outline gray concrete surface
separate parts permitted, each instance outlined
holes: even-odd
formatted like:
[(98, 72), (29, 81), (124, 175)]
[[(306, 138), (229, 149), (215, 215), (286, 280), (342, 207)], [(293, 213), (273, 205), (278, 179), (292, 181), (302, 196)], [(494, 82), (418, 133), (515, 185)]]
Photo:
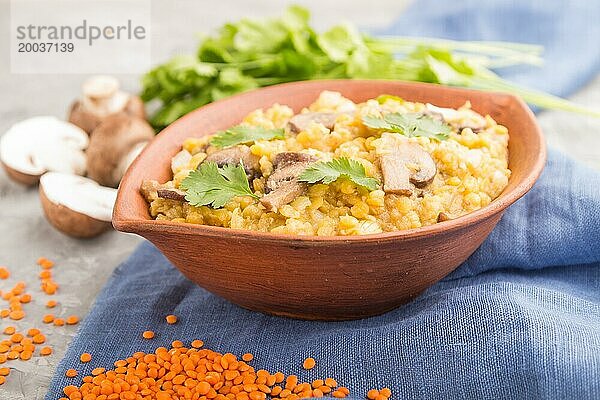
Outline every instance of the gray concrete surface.
[[(60, 316), (75, 314), (84, 317), (112, 270), (133, 250), (140, 240), (134, 236), (111, 232), (92, 240), (75, 240), (58, 233), (46, 221), (41, 210), (36, 189), (23, 187), (9, 181), (4, 172), (0, 172), (0, 265), (5, 265), (13, 272), (9, 281), (0, 281), (0, 290), (9, 289), (18, 280), (27, 282), (27, 290), (35, 299), (25, 306), (26, 318), (14, 324), (22, 330), (41, 325), (41, 316), (49, 311), (43, 306), (49, 297), (41, 293), (37, 276), (39, 268), (34, 261), (44, 255), (55, 261), (55, 280), (61, 285), (58, 294), (54, 296), (61, 306), (51, 311)], [(214, 2), (191, 0), (153, 1), (152, 58), (157, 63), (176, 53), (194, 51), (196, 44), (194, 39), (196, 32), (205, 32), (220, 25), (225, 21), (242, 17), (279, 13), (287, 2), (275, 0), (233, 1)], [(68, 105), (77, 94), (84, 76), (18, 75), (9, 73), (8, 48), (9, 4), (7, 0), (0, 1), (0, 135), (14, 122), (36, 115), (64, 116)], [(34, 400), (43, 398), (56, 365), (76, 332), (76, 327), (45, 328), (49, 344), (55, 348), (51, 357), (35, 357), (30, 362), (14, 361), (6, 363), (12, 370), (7, 382), (0, 387), (0, 400)], [(560, 148), (593, 167), (600, 169), (600, 120), (557, 112), (544, 112), (539, 118), (550, 145)], [(316, 26), (321, 29), (343, 19), (350, 20), (364, 27), (386, 25), (401, 11), (408, 1), (380, 0), (366, 12), (362, 0), (347, 0), (342, 8), (336, 0), (296, 1), (312, 9)], [(600, 109), (600, 77), (572, 98), (578, 102)], [(139, 76), (120, 76), (126, 89), (137, 91)], [(13, 322), (5, 319), (0, 321), (1, 329)]]

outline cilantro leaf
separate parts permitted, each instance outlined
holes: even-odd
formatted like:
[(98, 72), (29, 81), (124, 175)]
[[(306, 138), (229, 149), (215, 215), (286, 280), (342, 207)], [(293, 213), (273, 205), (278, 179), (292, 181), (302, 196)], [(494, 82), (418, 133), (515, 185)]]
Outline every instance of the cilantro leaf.
[(389, 113), (380, 118), (369, 116), (362, 117), (363, 124), (368, 127), (374, 129), (379, 129), (402, 134), (408, 137), (429, 137), (440, 141), (447, 140), (452, 130), (450, 126), (443, 122), (425, 115), (413, 113), (404, 114), (398, 113)]
[(236, 196), (250, 196), (254, 198), (259, 198), (250, 189), (247, 177), (243, 165), (240, 159), (240, 164), (235, 166), (229, 165), (219, 168), (215, 162), (206, 162), (202, 164), (199, 169), (191, 172), (181, 183), (180, 187), (186, 191), (185, 199), (193, 206), (199, 206), (206, 205), (215, 208), (221, 208), (230, 200)]
[(358, 161), (344, 157), (328, 161), (320, 161), (312, 164), (302, 172), (298, 179), (300, 182), (315, 183), (320, 181), (325, 184), (329, 184), (335, 181), (341, 177), (345, 177), (358, 185), (366, 188), (371, 191), (378, 189), (380, 185), (379, 180), (367, 176), (364, 166)]
[(284, 138), (284, 129), (279, 128), (273, 129), (268, 129), (261, 127), (238, 125), (223, 131), (217, 132), (210, 141), (210, 144), (219, 148), (230, 147), (234, 145), (253, 142), (259, 140), (282, 139)]

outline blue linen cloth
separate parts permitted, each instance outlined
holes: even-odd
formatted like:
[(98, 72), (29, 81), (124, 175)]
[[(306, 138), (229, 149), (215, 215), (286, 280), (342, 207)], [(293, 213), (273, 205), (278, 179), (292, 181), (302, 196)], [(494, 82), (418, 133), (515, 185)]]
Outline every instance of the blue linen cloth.
[[(111, 367), (113, 362), (138, 350), (150, 351), (178, 339), (188, 342), (199, 337), (213, 350), (241, 354), (250, 350), (255, 356), (253, 367), (299, 374), (305, 380), (331, 376), (350, 388), (353, 398), (363, 398), (367, 388), (390, 386), (394, 399), (490, 398), (600, 399), (600, 205), (600, 175), (551, 150), (547, 167), (533, 190), (509, 209), (485, 243), (457, 270), (409, 304), (381, 316), (356, 321), (331, 323), (298, 321), (249, 312), (211, 294), (188, 281), (149, 243), (142, 244), (125, 263), (118, 267), (99, 297), (58, 367), (46, 400), (56, 400), (64, 386), (81, 382), (63, 376), (66, 369), (76, 367), (82, 376), (95, 367)], [(428, 0), (416, 2), (392, 27), (389, 32), (465, 39), (534, 41), (548, 47), (547, 68), (515, 73), (509, 77), (565, 96), (598, 71), (600, 48), (597, 44), (600, 9), (598, 2), (570, 1), (519, 2), (495, 1), (438, 2)], [(315, 356), (318, 365), (311, 371), (301, 370), (302, 359)], [(77, 359), (82, 352), (93, 353), (93, 362), (81, 365)], [(172, 313), (180, 316), (179, 324), (167, 325), (163, 316)], [(149, 328), (156, 332), (155, 340), (141, 340), (141, 332)], [(580, 46), (586, 32), (596, 35), (593, 45)]]

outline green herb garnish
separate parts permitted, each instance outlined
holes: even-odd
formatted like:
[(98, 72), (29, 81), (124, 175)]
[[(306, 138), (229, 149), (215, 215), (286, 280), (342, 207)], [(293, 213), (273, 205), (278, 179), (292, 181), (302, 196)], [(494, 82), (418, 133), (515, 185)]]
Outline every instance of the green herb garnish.
[(211, 145), (221, 148), (230, 147), (238, 144), (249, 143), (259, 140), (282, 139), (284, 138), (284, 129), (279, 128), (277, 129), (267, 129), (262, 127), (238, 125), (223, 131), (221, 131), (215, 134), (210, 141)]
[(150, 117), (154, 128), (160, 129), (190, 111), (210, 102), (252, 89), (284, 82), (315, 79), (358, 78), (408, 80), (516, 93), (533, 105), (600, 116), (600, 112), (586, 108), (552, 95), (524, 88), (503, 79), (492, 71), (496, 68), (524, 64), (539, 65), (544, 61), (541, 57), (542, 47), (536, 45), (502, 42), (470, 42), (428, 38), (368, 36), (349, 24), (338, 25), (322, 33), (317, 33), (309, 24), (310, 13), (304, 8), (292, 5), (280, 18), (246, 19), (223, 25), (216, 33), (203, 38), (196, 54), (176, 57), (148, 72), (143, 78), (142, 99), (147, 102), (155, 100), (160, 103), (157, 112)]
[(452, 131), (451, 127), (443, 122), (421, 114), (410, 113), (406, 114), (396, 113), (389, 113), (380, 118), (368, 116), (364, 116), (362, 119), (363, 124), (372, 129), (379, 129), (391, 132), (396, 132), (408, 137), (428, 137), (442, 141), (448, 139), (449, 135)]
[(249, 183), (241, 159), (239, 164), (235, 166), (231, 165), (226, 165), (219, 168), (215, 162), (206, 162), (202, 164), (199, 169), (191, 172), (181, 183), (180, 187), (186, 191), (185, 199), (193, 206), (199, 206), (206, 205), (215, 208), (221, 208), (230, 200), (236, 196), (250, 196), (256, 199), (259, 197), (250, 190)]
[(379, 181), (375, 178), (367, 177), (364, 166), (358, 161), (344, 157), (340, 157), (329, 161), (320, 161), (312, 164), (302, 172), (297, 181), (312, 183), (321, 182), (325, 184), (330, 184), (343, 176), (358, 185), (366, 188), (371, 191), (378, 189), (380, 185)]

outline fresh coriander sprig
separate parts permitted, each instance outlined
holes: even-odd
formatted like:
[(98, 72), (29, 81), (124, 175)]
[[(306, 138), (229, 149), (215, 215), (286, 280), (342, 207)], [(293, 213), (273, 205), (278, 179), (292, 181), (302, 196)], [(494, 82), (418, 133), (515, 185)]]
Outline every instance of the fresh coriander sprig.
[(377, 179), (367, 176), (364, 166), (358, 161), (344, 157), (340, 157), (329, 161), (320, 161), (312, 164), (302, 172), (297, 181), (311, 183), (321, 182), (325, 184), (329, 184), (344, 176), (354, 183), (371, 191), (378, 189), (380, 184)]
[(219, 168), (215, 162), (206, 162), (201, 164), (200, 168), (191, 172), (181, 183), (180, 187), (186, 191), (185, 199), (193, 206), (199, 206), (206, 205), (215, 208), (221, 208), (230, 200), (234, 197), (239, 196), (248, 196), (258, 199), (258, 196), (251, 191), (247, 177), (241, 159), (239, 165), (226, 165)]
[(380, 118), (369, 116), (362, 117), (363, 124), (369, 128), (382, 130), (399, 133), (408, 137), (429, 137), (440, 141), (447, 140), (452, 130), (450, 126), (436, 119), (420, 114), (410, 113), (406, 114), (396, 113), (389, 113)]
[(225, 130), (218, 132), (211, 138), (210, 143), (212, 145), (221, 148), (230, 147), (238, 144), (249, 143), (259, 140), (284, 139), (284, 130), (280, 128), (272, 129), (267, 129), (262, 127), (238, 125)]

